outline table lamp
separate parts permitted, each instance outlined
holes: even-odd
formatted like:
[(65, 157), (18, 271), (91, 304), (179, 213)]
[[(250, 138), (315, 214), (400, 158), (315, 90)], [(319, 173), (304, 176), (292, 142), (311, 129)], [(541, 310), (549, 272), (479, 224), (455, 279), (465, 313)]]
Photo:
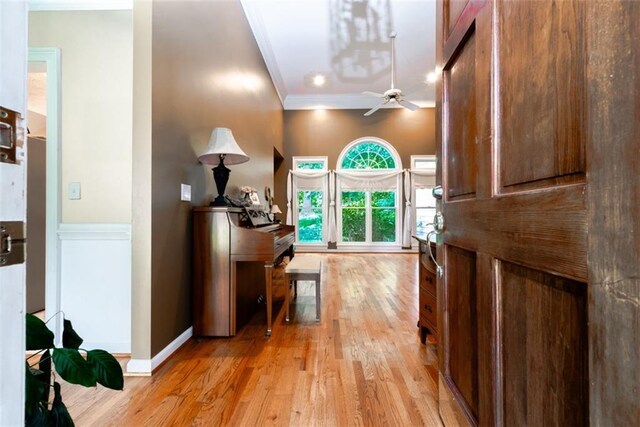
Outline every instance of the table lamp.
[(271, 214), (273, 214), (274, 220), (274, 221), (277, 220), (276, 214), (281, 214), (282, 212), (279, 208), (277, 204), (273, 204), (271, 208)]
[(204, 153), (197, 158), (202, 164), (218, 165), (212, 169), (218, 195), (210, 204), (210, 206), (227, 206), (224, 194), (229, 177), (230, 171), (225, 165), (238, 164), (246, 162), (250, 159), (238, 145), (234, 138), (230, 129), (226, 128), (215, 128), (212, 133), (207, 147)]

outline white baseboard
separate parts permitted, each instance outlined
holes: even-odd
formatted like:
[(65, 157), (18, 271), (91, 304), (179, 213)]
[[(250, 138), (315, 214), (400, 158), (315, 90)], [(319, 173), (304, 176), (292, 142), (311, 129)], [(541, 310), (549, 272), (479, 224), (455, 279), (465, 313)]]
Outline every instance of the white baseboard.
[(154, 369), (161, 365), (167, 359), (190, 338), (193, 336), (193, 327), (189, 327), (189, 328), (168, 345), (155, 356), (151, 359), (132, 359), (128, 362), (126, 370), (127, 370), (127, 374), (138, 375), (151, 375)]

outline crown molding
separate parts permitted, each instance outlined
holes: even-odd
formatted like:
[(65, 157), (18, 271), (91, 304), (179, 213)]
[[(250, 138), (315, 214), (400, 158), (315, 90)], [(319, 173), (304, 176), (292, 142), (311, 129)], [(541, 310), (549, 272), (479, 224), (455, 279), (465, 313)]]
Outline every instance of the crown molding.
[(276, 91), (280, 99), (282, 105), (284, 106), (284, 101), (288, 95), (285, 84), (279, 69), (265, 26), (264, 21), (257, 7), (258, 2), (254, 0), (241, 0), (241, 4), (243, 8), (250, 27), (262, 56), (264, 62), (270, 75)]
[[(377, 102), (376, 98), (367, 95), (357, 94), (333, 94), (329, 95), (290, 95), (285, 98), (283, 105), (285, 110), (327, 109), (370, 109), (375, 106)], [(427, 100), (416, 100), (410, 99), (411, 102), (416, 104), (422, 108), (431, 108), (435, 107), (435, 101)], [(392, 106), (386, 106), (382, 108), (403, 108), (394, 103)]]

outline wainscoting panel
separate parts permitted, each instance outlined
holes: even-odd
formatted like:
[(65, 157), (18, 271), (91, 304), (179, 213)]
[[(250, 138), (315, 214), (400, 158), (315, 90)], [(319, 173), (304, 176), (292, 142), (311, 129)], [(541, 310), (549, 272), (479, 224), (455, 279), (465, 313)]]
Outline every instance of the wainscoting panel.
[(61, 307), (67, 319), (71, 320), (76, 331), (85, 340), (82, 347), (86, 349), (100, 348), (113, 353), (131, 353), (131, 224), (61, 224), (59, 229), (61, 273)]

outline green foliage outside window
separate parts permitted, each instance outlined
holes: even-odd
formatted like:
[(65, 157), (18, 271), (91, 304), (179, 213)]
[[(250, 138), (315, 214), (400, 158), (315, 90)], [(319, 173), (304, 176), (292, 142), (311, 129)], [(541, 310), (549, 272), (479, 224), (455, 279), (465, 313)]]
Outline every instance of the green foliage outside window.
[(344, 191), (342, 194), (342, 239), (346, 242), (364, 242), (366, 239), (365, 229), (366, 207), (366, 197), (365, 192), (359, 191)]
[(322, 170), (324, 165), (322, 161), (298, 161), (296, 165), (297, 165), (297, 169), (312, 170)]
[(342, 169), (394, 169), (396, 166), (392, 155), (383, 145), (373, 142), (364, 142), (356, 145), (350, 149), (344, 157), (342, 163)]
[(318, 243), (322, 242), (323, 226), (323, 191), (298, 191), (298, 238), (301, 243)]
[(396, 227), (395, 191), (371, 192), (372, 218), (372, 242), (394, 242), (396, 237), (395, 233)]

